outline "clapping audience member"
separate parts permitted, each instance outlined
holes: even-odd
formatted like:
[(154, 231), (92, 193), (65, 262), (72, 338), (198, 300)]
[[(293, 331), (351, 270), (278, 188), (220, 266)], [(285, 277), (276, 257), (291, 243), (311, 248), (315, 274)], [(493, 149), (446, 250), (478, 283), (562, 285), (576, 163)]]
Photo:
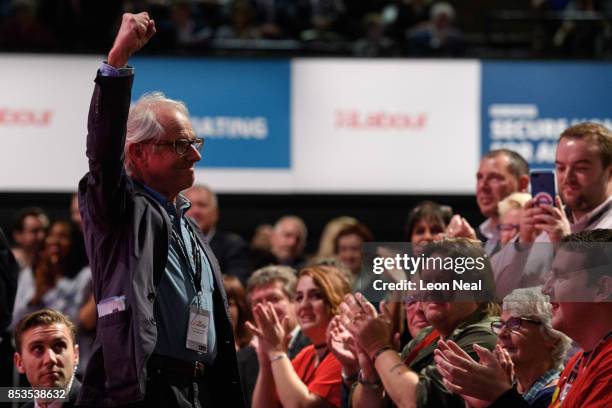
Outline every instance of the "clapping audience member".
[(350, 284), (343, 272), (330, 266), (312, 266), (302, 270), (299, 275), (295, 299), (298, 321), (301, 328), (313, 343), (304, 349), (290, 362), (287, 352), (286, 336), (289, 332), (287, 318), (279, 319), (273, 306), (268, 303), (255, 306), (254, 313), (257, 326), (248, 324), (253, 333), (258, 337), (258, 354), (260, 369), (253, 398), (253, 408), (276, 406), (299, 406), (303, 407), (340, 406), (341, 382), (341, 364), (329, 350), (326, 340), (327, 328), (331, 320), (338, 312), (338, 308), (344, 296), (350, 292)]
[(27, 314), (45, 307), (60, 311), (72, 320), (76, 320), (78, 311), (83, 299), (84, 288), (90, 282), (91, 276), (89, 268), (84, 265), (75, 242), (79, 238), (75, 227), (69, 222), (60, 220), (52, 223), (42, 249), (34, 262), (32, 270), (28, 269), (22, 271), (18, 283), (18, 289), (13, 318), (14, 324)]
[[(297, 323), (295, 308), (293, 301), (297, 282), (296, 271), (288, 266), (271, 265), (255, 271), (249, 279), (247, 285), (247, 300), (252, 314), (255, 307), (260, 304), (271, 304), (280, 320), (286, 320), (289, 331), (288, 344), (288, 355), (291, 360), (305, 347), (310, 344), (310, 340), (304, 335)], [(253, 337), (250, 345), (242, 348), (237, 354), (242, 386), (248, 406), (251, 406), (252, 397), (259, 371), (259, 365), (256, 350), (257, 338)]]
[[(403, 350), (401, 356), (395, 351), (392, 340), (391, 322), (383, 316), (378, 316), (373, 306), (360, 295), (347, 297), (341, 307), (343, 323), (355, 337), (360, 353), (361, 376), (352, 396), (352, 407), (368, 407), (379, 406), (389, 399), (398, 406), (435, 407), (464, 407), (463, 399), (444, 388), (441, 375), (434, 364), (434, 351), (439, 339), (451, 339), (458, 343), (463, 350), (475, 356), (473, 347), (491, 349), (495, 347), (496, 337), (491, 330), (491, 323), (499, 312), (499, 307), (494, 301), (494, 285), (490, 266), (480, 245), (463, 239), (431, 243), (425, 249), (424, 256), (433, 259), (482, 258), (484, 267), (480, 270), (475, 268), (461, 273), (464, 282), (482, 282), (482, 290), (477, 292), (464, 291), (421, 293), (424, 313), (431, 326), (423, 329)], [(455, 271), (438, 268), (434, 263), (420, 271), (420, 278), (426, 283), (439, 283), (452, 281)]]
[[(584, 350), (575, 354), (568, 362), (562, 372), (552, 398), (550, 407), (579, 407), (602, 408), (612, 406), (612, 394), (609, 389), (612, 378), (612, 305), (612, 286), (611, 282), (609, 246), (612, 241), (612, 230), (599, 229), (572, 234), (564, 239), (554, 258), (551, 271), (542, 290), (549, 297), (552, 311), (552, 327), (567, 335)], [(436, 359), (444, 378), (445, 387), (450, 391), (461, 395), (472, 405), (478, 407), (529, 407), (530, 403), (513, 387), (503, 363), (504, 358), (501, 354), (479, 350), (479, 363), (468, 357), (452, 341), (440, 345), (440, 351), (436, 352)]]
[(430, 326), (430, 325), (425, 315), (423, 308), (424, 305), (420, 302), (413, 296), (408, 296), (404, 301), (404, 312), (406, 320), (406, 327), (411, 339), (416, 338), (420, 331), (426, 327)]
[(512, 361), (517, 390), (531, 406), (544, 408), (548, 407), (550, 402), (562, 368), (564, 359), (571, 342), (569, 338), (562, 333), (552, 328), (551, 324), (552, 316), (552, 306), (541, 292), (539, 287), (517, 289), (504, 298), (502, 312), (500, 321), (492, 323), (492, 329), (498, 336), (498, 343), (509, 355)]
[(17, 323), (14, 335), (16, 350), (14, 357), (14, 365), (20, 373), (25, 374), (31, 386), (35, 388), (43, 387), (47, 388), (52, 387), (65, 390), (67, 401), (44, 402), (36, 400), (35, 403), (28, 403), (23, 407), (58, 407), (69, 408), (74, 406), (81, 387), (80, 382), (74, 377), (79, 361), (79, 347), (76, 343), (76, 329), (72, 322), (64, 315), (51, 309), (43, 309), (26, 316)]
[(43, 244), (49, 224), (49, 219), (42, 209), (35, 207), (23, 208), (16, 216), (12, 229), (12, 237), (15, 245), (12, 249), (13, 253), (19, 264), (20, 268), (32, 267), (33, 260)]
[(245, 289), (237, 277), (230, 275), (223, 275), (223, 281), (228, 301), (234, 335), (236, 350), (237, 351), (249, 345), (252, 337), (251, 333), (246, 328), (245, 323), (252, 319), (251, 312), (248, 308)]

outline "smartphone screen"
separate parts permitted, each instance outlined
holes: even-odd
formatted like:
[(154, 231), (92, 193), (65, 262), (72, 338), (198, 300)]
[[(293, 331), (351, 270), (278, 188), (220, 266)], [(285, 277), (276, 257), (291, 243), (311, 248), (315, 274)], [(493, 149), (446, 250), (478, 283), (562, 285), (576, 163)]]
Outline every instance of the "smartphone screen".
[(554, 206), (555, 204), (554, 198), (556, 195), (556, 184), (554, 170), (531, 170), (530, 175), (531, 189), (532, 195), (536, 200), (538, 204), (546, 204)]

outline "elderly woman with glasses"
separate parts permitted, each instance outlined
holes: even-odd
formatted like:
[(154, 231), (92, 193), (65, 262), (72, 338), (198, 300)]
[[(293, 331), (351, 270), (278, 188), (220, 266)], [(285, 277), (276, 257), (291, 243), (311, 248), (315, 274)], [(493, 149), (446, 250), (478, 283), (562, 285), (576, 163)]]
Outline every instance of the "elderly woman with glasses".
[[(562, 368), (565, 355), (570, 345), (570, 339), (562, 333), (553, 329), (551, 325), (552, 313), (552, 307), (546, 296), (542, 294), (539, 287), (531, 288), (517, 289), (504, 298), (502, 314), (500, 320), (491, 323), (492, 331), (498, 335), (498, 346), (505, 351), (510, 358), (512, 363), (515, 387), (531, 407), (548, 407), (550, 403)], [(440, 371), (446, 379), (448, 372), (448, 367), (441, 353), (437, 353), (436, 361)], [(466, 396), (467, 402), (474, 406), (480, 406), (478, 402)], [(441, 345), (440, 350), (446, 350), (445, 345)], [(498, 353), (501, 362), (504, 358)]]

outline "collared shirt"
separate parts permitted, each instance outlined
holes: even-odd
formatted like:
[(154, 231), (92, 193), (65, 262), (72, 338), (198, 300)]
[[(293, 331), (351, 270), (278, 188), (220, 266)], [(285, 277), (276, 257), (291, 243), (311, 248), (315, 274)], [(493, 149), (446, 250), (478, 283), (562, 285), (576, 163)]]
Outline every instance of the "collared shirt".
[[(543, 374), (522, 397), (531, 404), (533, 403), (540, 392), (549, 384), (555, 379), (559, 378), (561, 370), (559, 369), (550, 369)], [(552, 398), (552, 391), (551, 396)]]
[[(571, 224), (571, 230), (573, 234), (587, 229), (606, 228), (612, 228), (612, 196), (607, 198), (604, 202), (594, 209), (586, 214), (579, 220)], [(573, 215), (569, 222), (575, 221)]]
[(497, 251), (500, 243), (500, 234), (498, 230), (493, 226), (490, 218), (489, 218), (479, 226), (479, 231), (487, 240), (484, 245), (484, 249), (486, 254), (490, 256)]
[[(187, 361), (198, 360), (207, 363), (212, 364), (216, 355), (216, 337), (213, 304), (214, 283), (210, 263), (203, 250), (198, 251), (200, 255), (202, 268), (201, 281), (202, 293), (198, 296), (201, 309), (209, 312), (210, 317), (208, 335), (208, 353), (200, 353), (186, 348), (186, 342), (190, 309), (197, 295), (194, 280), (194, 250), (191, 237), (184, 213), (190, 208), (190, 202), (183, 196), (179, 194), (176, 200), (176, 205), (154, 190), (143, 184), (144, 188), (163, 206), (171, 220), (172, 226), (181, 242), (172, 239), (170, 243), (166, 268), (158, 287), (154, 310), (158, 332), (155, 353)], [(189, 262), (183, 255), (184, 249), (190, 258)]]

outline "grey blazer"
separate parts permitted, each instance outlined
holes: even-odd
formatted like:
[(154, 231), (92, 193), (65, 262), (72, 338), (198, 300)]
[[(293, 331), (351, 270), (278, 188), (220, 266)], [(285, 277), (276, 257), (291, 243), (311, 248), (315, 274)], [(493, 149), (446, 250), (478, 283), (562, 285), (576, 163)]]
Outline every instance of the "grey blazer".
[[(98, 318), (96, 338), (79, 397), (79, 405), (112, 406), (135, 402), (144, 398), (147, 375), (146, 363), (156, 344), (157, 332), (153, 311), (157, 288), (166, 265), (171, 232), (171, 221), (160, 204), (126, 174), (123, 162), (123, 154), (133, 75), (118, 77), (104, 77), (98, 74), (91, 102), (88, 121), (87, 152), (89, 171), (80, 181), (78, 194), (86, 247), (92, 271), (93, 291), (96, 302), (114, 296), (126, 296), (126, 310)], [(214, 280), (214, 307), (218, 349), (216, 361), (212, 368), (211, 389), (224, 390), (215, 396), (215, 406), (225, 405), (235, 407), (244, 407), (244, 399), (240, 383), (228, 305), (219, 266), (209, 246), (197, 227), (192, 222), (198, 241), (212, 265)]]

